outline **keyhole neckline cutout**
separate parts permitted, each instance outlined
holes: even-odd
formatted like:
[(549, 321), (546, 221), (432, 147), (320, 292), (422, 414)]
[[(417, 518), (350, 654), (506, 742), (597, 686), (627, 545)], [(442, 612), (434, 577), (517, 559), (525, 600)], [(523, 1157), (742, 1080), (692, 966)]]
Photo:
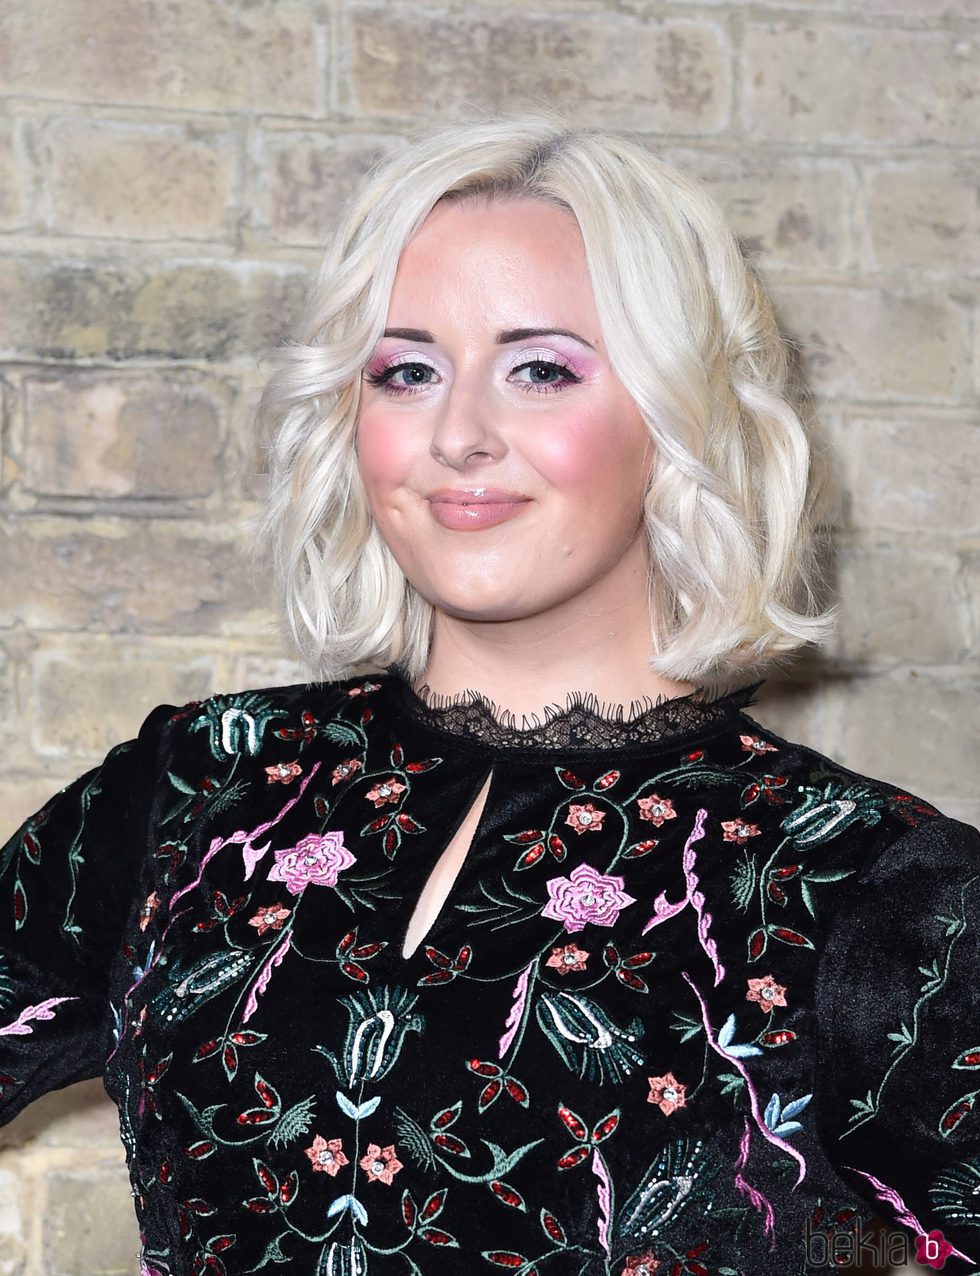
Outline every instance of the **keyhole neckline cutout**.
[(464, 810), (448, 841), (433, 864), (417, 897), (407, 925), (401, 947), (402, 960), (410, 961), (422, 947), (449, 905), (450, 898), (482, 825), (484, 812), (494, 776), (492, 767), (483, 774), (479, 788)]

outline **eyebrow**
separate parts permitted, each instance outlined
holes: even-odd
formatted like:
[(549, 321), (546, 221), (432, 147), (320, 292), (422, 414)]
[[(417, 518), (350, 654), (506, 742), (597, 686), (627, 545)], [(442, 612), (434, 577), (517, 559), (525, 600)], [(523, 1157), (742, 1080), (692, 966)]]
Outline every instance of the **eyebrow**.
[[(495, 344), (503, 345), (538, 337), (557, 335), (569, 337), (595, 351), (595, 346), (577, 333), (561, 328), (535, 328), (512, 328), (497, 333)], [(383, 333), (383, 337), (390, 337), (423, 343), (435, 343), (435, 336), (426, 330), (410, 328), (386, 328)]]

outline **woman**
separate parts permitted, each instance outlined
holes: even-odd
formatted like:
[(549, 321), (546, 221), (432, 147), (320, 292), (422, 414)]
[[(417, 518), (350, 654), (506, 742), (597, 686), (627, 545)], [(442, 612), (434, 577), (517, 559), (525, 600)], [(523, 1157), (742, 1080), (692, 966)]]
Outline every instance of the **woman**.
[(695, 184), (626, 138), (524, 117), (437, 131), (376, 167), (350, 202), (323, 267), (303, 344), (289, 349), (266, 397), (275, 432), (270, 503), (258, 537), (274, 561), (292, 628), (320, 681), (155, 708), (138, 734), (27, 821), (3, 851), (1, 1078), (7, 1119), (42, 1091), (100, 1074), (119, 1107), (149, 1273), (291, 1271), (315, 1273), (792, 1273), (866, 1257), (875, 1213), (896, 1226), (910, 1258), (955, 1272), (980, 1261), (980, 1035), (976, 1026), (980, 836), (916, 798), (775, 736), (746, 716), (759, 670), (825, 630), (813, 598), (806, 436), (785, 395), (785, 355), (767, 302), (716, 207)]

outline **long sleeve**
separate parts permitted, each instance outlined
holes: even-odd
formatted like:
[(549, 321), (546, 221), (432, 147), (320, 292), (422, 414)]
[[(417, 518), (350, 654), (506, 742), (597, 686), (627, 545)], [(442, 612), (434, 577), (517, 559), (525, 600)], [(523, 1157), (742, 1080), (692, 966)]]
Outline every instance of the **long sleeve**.
[(131, 910), (140, 906), (139, 883), (146, 856), (154, 781), (167, 725), (177, 709), (162, 704), (147, 716), (136, 739), (113, 747), (103, 762), (60, 791), (26, 821), (0, 851), (0, 1124), (6, 1123), (37, 1096), (77, 1081), (101, 1075), (112, 1032), (106, 984)]
[(818, 1029), (816, 1119), (820, 1137), (837, 1172), (908, 1238), (909, 1259), (953, 1273), (980, 1270), (980, 832), (967, 825), (942, 816), (926, 820), (886, 848), (856, 882), (846, 905), (834, 918), (820, 961), (815, 990)]

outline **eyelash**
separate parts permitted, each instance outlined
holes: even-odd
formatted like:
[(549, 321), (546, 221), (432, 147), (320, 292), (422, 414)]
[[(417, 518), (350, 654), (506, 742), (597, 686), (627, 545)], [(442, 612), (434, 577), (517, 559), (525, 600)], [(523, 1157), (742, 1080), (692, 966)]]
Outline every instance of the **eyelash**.
[[(533, 359), (524, 362), (513, 369), (512, 373), (531, 367), (542, 367), (559, 371), (563, 374), (563, 381), (544, 384), (531, 381), (517, 383), (525, 392), (546, 393), (561, 393), (569, 386), (580, 383), (583, 379), (562, 363), (553, 360)], [(388, 367), (377, 373), (365, 372), (365, 379), (371, 384), (391, 396), (410, 395), (426, 389), (430, 382), (414, 386), (393, 385), (390, 379), (398, 372), (411, 368), (422, 368), (434, 372), (429, 364), (409, 361)]]

